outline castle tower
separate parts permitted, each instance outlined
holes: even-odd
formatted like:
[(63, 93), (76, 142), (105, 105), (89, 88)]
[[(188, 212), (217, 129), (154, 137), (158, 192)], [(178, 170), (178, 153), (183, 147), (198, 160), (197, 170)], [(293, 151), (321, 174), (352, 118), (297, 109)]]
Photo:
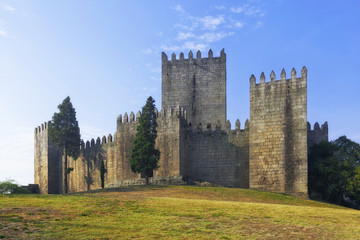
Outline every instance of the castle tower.
[(40, 193), (58, 194), (62, 192), (62, 156), (61, 151), (58, 150), (55, 145), (50, 142), (48, 136), (48, 127), (51, 122), (46, 122), (35, 128), (34, 134), (34, 183), (39, 185)]
[(260, 77), (260, 83), (256, 85), (256, 80), (253, 74), (250, 79), (250, 135), (249, 144), (250, 148), (249, 173), (249, 182), (250, 188), (301, 196), (307, 196), (307, 70), (304, 66), (301, 72), (301, 77), (297, 79), (295, 69), (292, 70), (290, 79), (286, 79), (286, 74), (284, 69), (281, 73), (280, 80), (276, 81), (274, 71), (270, 76), (270, 82), (265, 82), (265, 76), (263, 72)]
[(328, 141), (328, 123), (326, 122), (320, 126), (318, 122), (315, 123), (312, 131), (311, 126), (309, 122), (308, 122), (307, 126), (308, 148), (311, 148), (313, 145), (318, 144), (323, 141)]
[(162, 108), (174, 108), (178, 106), (183, 107), (187, 112), (188, 121), (194, 126), (199, 125), (206, 126), (218, 124), (225, 126), (226, 116), (226, 56), (223, 49), (218, 57), (214, 57), (211, 49), (207, 58), (202, 58), (199, 50), (194, 59), (193, 52), (189, 51), (188, 59), (184, 59), (184, 53), (180, 54), (179, 59), (176, 59), (176, 55), (173, 53), (170, 61), (166, 54), (162, 52)]

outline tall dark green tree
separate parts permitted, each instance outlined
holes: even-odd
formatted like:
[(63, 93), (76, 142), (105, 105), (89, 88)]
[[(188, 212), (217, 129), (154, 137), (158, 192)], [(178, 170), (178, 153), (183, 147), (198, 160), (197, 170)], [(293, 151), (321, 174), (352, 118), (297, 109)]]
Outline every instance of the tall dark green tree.
[(67, 96), (60, 105), (58, 105), (59, 112), (53, 115), (51, 124), (49, 126), (48, 134), (50, 141), (62, 150), (65, 156), (65, 160), (64, 183), (64, 192), (67, 193), (68, 191), (68, 175), (73, 169), (68, 167), (68, 161), (67, 156), (72, 157), (75, 161), (78, 157), (80, 152), (80, 131), (76, 117), (76, 112), (70, 100), (70, 96)]
[(150, 183), (149, 182), (149, 177), (153, 170), (156, 170), (158, 167), (158, 161), (160, 157), (160, 153), (155, 147), (155, 142), (157, 135), (157, 120), (156, 122), (157, 116), (155, 110), (155, 103), (154, 99), (150, 96), (147, 100), (145, 105), (142, 109), (141, 117), (140, 115), (139, 120), (139, 126), (138, 124), (136, 135), (132, 149), (130, 159), (131, 170), (134, 172), (140, 173), (144, 175), (146, 179), (146, 184)]
[(100, 172), (101, 186), (103, 190), (104, 188), (105, 178), (105, 174), (107, 171), (107, 169), (105, 167), (104, 160), (101, 159)]
[(346, 138), (346, 136), (342, 136), (334, 141), (328, 142), (322, 142), (318, 145), (314, 145), (310, 150), (308, 159), (309, 165), (309, 188), (310, 192), (315, 192), (320, 193), (323, 200), (343, 205), (347, 205), (350, 199), (360, 205), (360, 145)]

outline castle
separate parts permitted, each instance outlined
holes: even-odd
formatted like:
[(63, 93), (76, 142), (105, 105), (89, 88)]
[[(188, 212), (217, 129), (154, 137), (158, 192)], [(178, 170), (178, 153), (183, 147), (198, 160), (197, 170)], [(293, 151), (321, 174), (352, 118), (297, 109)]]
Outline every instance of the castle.
[[(218, 57), (214, 57), (211, 49), (206, 58), (201, 57), (201, 51), (197, 52), (195, 58), (190, 50), (187, 59), (182, 52), (177, 60), (174, 52), (169, 60), (166, 54), (162, 52), (162, 108), (158, 115), (158, 134), (156, 146), (160, 151), (159, 169), (153, 172), (150, 182), (154, 184), (180, 184), (191, 181), (204, 181), (224, 186), (257, 189), (306, 197), (308, 193), (307, 184), (307, 155), (308, 147), (323, 140), (328, 140), (328, 129), (326, 121), (321, 127), (316, 123), (313, 130), (307, 120), (307, 69), (302, 67), (300, 77), (293, 68), (289, 80), (283, 69), (280, 75), (280, 80), (276, 80), (274, 72), (270, 73), (270, 81), (265, 81), (265, 74), (261, 74), (259, 84), (253, 74), (250, 78), (250, 121), (246, 120), (243, 129), (237, 119), (234, 130), (226, 116), (226, 55), (223, 49)], [(79, 192), (101, 188), (100, 165), (103, 160), (107, 171), (104, 182), (106, 188), (133, 185), (144, 184), (145, 180), (140, 174), (133, 173), (130, 168), (129, 159), (140, 113), (119, 115), (115, 134), (81, 143), (81, 155), (76, 161), (69, 159), (69, 167), (74, 169), (68, 176), (68, 192)], [(63, 178), (65, 166), (62, 154), (49, 140), (47, 132), (49, 121), (35, 128), (35, 184), (39, 185), (41, 193), (64, 193)]]

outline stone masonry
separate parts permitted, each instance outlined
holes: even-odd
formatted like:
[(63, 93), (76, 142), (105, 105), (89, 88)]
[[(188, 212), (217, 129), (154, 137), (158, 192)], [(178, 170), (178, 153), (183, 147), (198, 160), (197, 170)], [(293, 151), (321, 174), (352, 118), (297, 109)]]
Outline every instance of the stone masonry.
[[(200, 181), (231, 187), (250, 188), (307, 197), (307, 147), (329, 138), (327, 122), (321, 128), (317, 122), (312, 130), (307, 122), (307, 68), (301, 69), (301, 76), (297, 78), (295, 69), (292, 70), (290, 79), (286, 79), (286, 74), (283, 69), (279, 80), (275, 80), (275, 73), (271, 73), (269, 82), (265, 82), (265, 75), (262, 73), (258, 84), (253, 74), (250, 79), (250, 121), (246, 120), (242, 129), (239, 119), (235, 124), (235, 128), (231, 129), (230, 121), (226, 119), (226, 55), (223, 49), (218, 57), (214, 57), (211, 49), (206, 57), (201, 57), (201, 52), (197, 51), (195, 59), (191, 50), (186, 59), (182, 52), (177, 60), (175, 53), (169, 60), (166, 54), (162, 52), (162, 108), (158, 114), (158, 136), (155, 145), (160, 151), (159, 169), (153, 172), (153, 176), (150, 180), (151, 184), (183, 184), (187, 182)], [(77, 160), (69, 159), (69, 167), (75, 168), (68, 176), (69, 192), (87, 191), (101, 188), (100, 167), (102, 160), (107, 170), (105, 181), (105, 188), (145, 184), (144, 178), (139, 174), (133, 173), (130, 168), (129, 160), (140, 113), (119, 115), (115, 134), (80, 143), (81, 154)], [(35, 182), (39, 187), (41, 193), (62, 193), (64, 188), (63, 183), (64, 155), (47, 139), (48, 122), (35, 129)]]
[(308, 148), (312, 147), (312, 146), (321, 142), (322, 141), (327, 141), (328, 139), (328, 124), (326, 121), (323, 125), (322, 123), (321, 129), (319, 123), (316, 122), (314, 125), (314, 129), (312, 131), (310, 123), (307, 124), (308, 144)]
[(250, 79), (250, 179), (250, 187), (256, 189), (267, 190), (295, 195), (307, 194), (307, 84), (307, 71), (304, 66), (298, 79), (294, 68), (291, 73), (291, 78), (287, 80), (285, 70), (281, 73), (280, 80), (276, 81), (274, 71), (270, 76), (270, 82), (265, 83), (265, 76), (263, 72), (260, 77), (260, 83), (256, 85), (256, 80), (253, 74)]
[(166, 54), (162, 52), (162, 108), (173, 108), (180, 106), (187, 110), (189, 125), (202, 125), (210, 123), (214, 125), (218, 123), (225, 127), (226, 115), (226, 56), (223, 49), (220, 54), (220, 57), (214, 57), (210, 49), (208, 58), (201, 58), (201, 54), (199, 50), (195, 59), (191, 51), (188, 56), (188, 59), (184, 59), (184, 54), (180, 54), (180, 58), (177, 60), (175, 54), (172, 54), (171, 61), (168, 61)]

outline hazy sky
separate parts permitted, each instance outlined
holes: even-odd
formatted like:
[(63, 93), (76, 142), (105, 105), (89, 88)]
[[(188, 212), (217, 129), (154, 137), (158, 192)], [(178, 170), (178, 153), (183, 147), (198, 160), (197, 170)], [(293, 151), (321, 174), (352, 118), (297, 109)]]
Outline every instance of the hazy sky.
[(286, 1), (282, 0), (264, 1), (250, 0), (246, 1), (162, 1), (158, 0), (150, 1), (67, 1), (34, 1), (0, 0), (0, 181), (10, 177), (22, 184), (33, 183), (34, 161), (34, 128), (44, 122), (50, 120), (58, 105), (66, 96), (70, 96), (76, 110), (83, 140), (87, 140), (115, 132), (117, 115), (139, 111), (149, 95), (153, 96), (159, 109), (161, 102), (161, 51), (165, 52), (170, 58), (172, 52), (184, 52), (186, 58), (190, 49), (195, 53), (199, 49), (205, 58), (210, 47), (217, 57), (223, 47), (227, 55), (227, 115), (233, 126), (236, 119), (240, 119), (242, 126), (249, 115), (249, 79), (252, 73), (258, 78), (263, 71), (268, 82), (271, 70), (274, 70), (278, 80), (283, 67), (289, 76), (294, 66), (299, 76), (303, 65), (308, 68), (308, 120), (312, 125), (317, 121), (321, 124), (328, 120), (330, 140), (344, 135), (360, 143), (359, 109), (360, 81), (358, 76), (360, 68), (360, 1), (320, 1), (300, 0)]

